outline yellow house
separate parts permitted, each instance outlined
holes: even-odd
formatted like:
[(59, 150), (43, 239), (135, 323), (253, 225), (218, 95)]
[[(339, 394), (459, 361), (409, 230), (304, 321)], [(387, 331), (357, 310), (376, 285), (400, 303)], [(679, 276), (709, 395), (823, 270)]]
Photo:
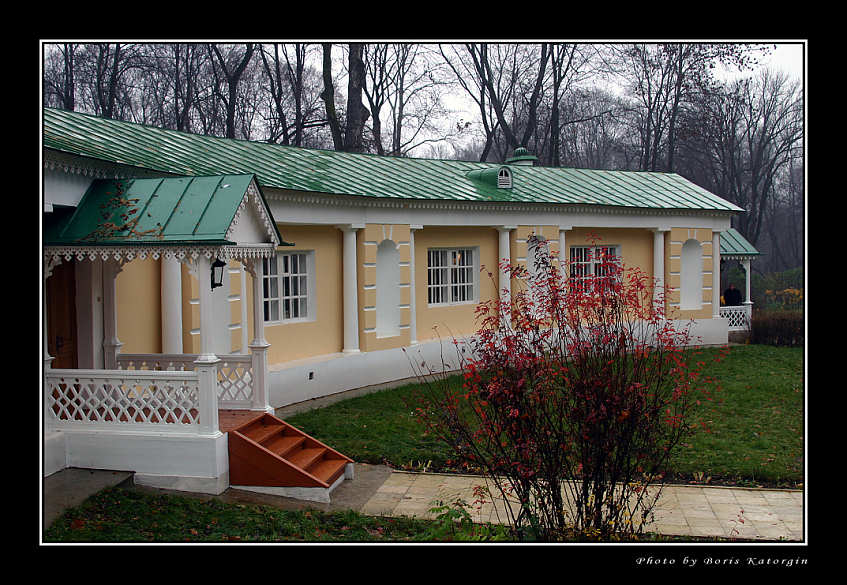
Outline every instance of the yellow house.
[[(107, 261), (66, 262), (61, 274), (45, 280), (47, 299), (46, 349), (53, 367), (95, 369), (146, 363), (154, 356), (211, 355), (235, 364), (264, 340), (265, 410), (358, 388), (412, 378), (411, 359), (440, 364), (442, 342), (470, 336), (476, 331), (475, 309), (479, 302), (507, 293), (501, 261), (526, 265), (532, 233), (541, 238), (552, 258), (573, 261), (589, 258), (595, 235), (629, 266), (637, 266), (658, 283), (670, 287), (666, 310), (678, 319), (695, 321), (694, 333), (704, 345), (727, 343), (728, 321), (720, 315), (720, 235), (730, 230), (730, 217), (743, 210), (675, 174), (538, 167), (522, 148), (503, 164), (387, 157), (298, 148), (189, 134), (46, 108), (43, 130), (43, 197), (45, 224), (59, 214), (71, 214), (97, 181), (249, 175), (264, 204), (250, 218), (252, 233), (274, 234), (261, 224), (263, 208), (280, 237), (276, 249), (247, 262), (236, 256), (225, 262), (218, 287), (208, 290), (206, 270), (169, 254), (151, 254), (126, 263), (114, 279), (114, 308), (102, 293), (110, 278)], [(62, 300), (51, 310), (50, 297)]]

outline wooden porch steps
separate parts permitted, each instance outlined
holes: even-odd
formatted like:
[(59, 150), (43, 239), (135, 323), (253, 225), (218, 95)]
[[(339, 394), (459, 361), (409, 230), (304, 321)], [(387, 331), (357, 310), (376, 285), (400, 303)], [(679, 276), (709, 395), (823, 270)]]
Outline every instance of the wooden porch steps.
[(267, 488), (316, 488), (320, 490), (330, 490), (345, 472), (347, 466), (352, 460), (273, 415), (255, 412), (253, 416), (237, 413), (228, 417), (229, 423), (220, 425), (228, 434), (230, 484), (234, 486), (261, 486)]

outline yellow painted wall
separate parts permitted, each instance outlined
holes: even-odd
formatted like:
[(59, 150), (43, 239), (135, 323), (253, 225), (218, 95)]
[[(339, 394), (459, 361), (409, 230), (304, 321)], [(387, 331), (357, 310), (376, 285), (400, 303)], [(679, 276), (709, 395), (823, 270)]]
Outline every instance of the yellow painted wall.
[[(295, 323), (265, 324), (265, 338), (271, 345), (267, 353), (270, 365), (308, 357), (339, 352), (343, 349), (342, 247), (342, 231), (330, 226), (303, 226), (279, 225), (285, 241), (296, 243), (291, 247), (280, 247), (277, 251), (290, 252), (314, 250), (315, 272), (308, 283), (316, 292), (315, 320)], [(248, 343), (253, 339), (252, 314), (252, 299), (248, 304), (248, 319), (250, 323)], [(247, 296), (252, 298), (252, 278), (247, 274)]]
[[(476, 303), (472, 303), (449, 306), (427, 306), (427, 248), (464, 247), (478, 247), (481, 270), (479, 274), (479, 301), (485, 301), (497, 298), (498, 252), (498, 231), (493, 228), (478, 228), (474, 227), (448, 228), (426, 227), (415, 232), (415, 279), (417, 314), (417, 336), (419, 341), (438, 339), (450, 339), (452, 335), (458, 337), (474, 333), (479, 328), (475, 316)], [(492, 272), (492, 278), (488, 277), (488, 272)]]
[(124, 265), (116, 280), (117, 327), (118, 337), (123, 344), (121, 353), (161, 353), (161, 280), (160, 261), (149, 258), (144, 260), (136, 259)]

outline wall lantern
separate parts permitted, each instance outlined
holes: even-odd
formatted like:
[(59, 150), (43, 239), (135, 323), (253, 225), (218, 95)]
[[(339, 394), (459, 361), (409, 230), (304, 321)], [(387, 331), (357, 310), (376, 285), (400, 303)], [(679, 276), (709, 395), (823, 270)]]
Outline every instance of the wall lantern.
[(223, 285), (223, 269), (227, 264), (223, 261), (218, 258), (217, 257), (211, 266), (211, 288), (212, 290)]

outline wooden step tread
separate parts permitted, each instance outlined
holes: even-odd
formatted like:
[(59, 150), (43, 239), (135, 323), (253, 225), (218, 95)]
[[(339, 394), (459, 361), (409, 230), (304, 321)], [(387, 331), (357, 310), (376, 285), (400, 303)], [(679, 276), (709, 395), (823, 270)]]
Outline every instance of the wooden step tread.
[(269, 438), (263, 445), (266, 448), (277, 455), (284, 458), (291, 452), (301, 446), (305, 441), (305, 437), (302, 436), (277, 434)]
[(322, 459), (314, 464), (308, 471), (312, 475), (325, 482), (330, 484), (336, 480), (343, 472), (346, 465), (347, 461), (343, 459)]
[(268, 425), (256, 425), (243, 429), (243, 434), (252, 440), (261, 444), (266, 440), (276, 434), (280, 434), (285, 428), (282, 424), (270, 424)]
[(322, 447), (307, 447), (297, 451), (295, 451), (284, 458), (292, 464), (304, 470), (321, 458), (327, 450)]

